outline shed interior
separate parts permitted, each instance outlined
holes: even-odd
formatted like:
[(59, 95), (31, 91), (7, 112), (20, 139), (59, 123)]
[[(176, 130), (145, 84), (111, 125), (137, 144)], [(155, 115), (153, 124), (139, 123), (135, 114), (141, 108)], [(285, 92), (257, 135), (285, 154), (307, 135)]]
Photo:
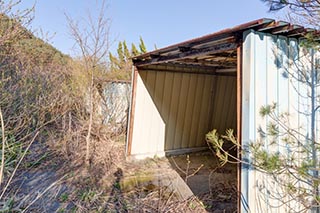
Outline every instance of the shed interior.
[[(206, 206), (210, 206), (209, 210), (227, 210), (233, 213), (237, 208), (237, 164), (229, 164), (221, 168), (215, 155), (209, 151), (205, 138), (206, 133), (216, 128), (220, 134), (224, 134), (226, 129), (233, 129), (237, 134), (237, 75), (238, 53), (237, 47), (232, 45), (232, 47), (222, 48), (213, 53), (195, 55), (184, 58), (179, 58), (161, 63), (136, 66), (136, 95), (133, 136), (133, 146), (131, 150), (131, 155), (147, 153), (157, 154), (163, 151), (166, 156), (171, 156), (169, 160), (173, 168), (186, 180), (186, 174), (180, 171), (190, 170), (190, 174), (200, 169), (196, 173), (188, 178), (187, 184), (193, 192)], [(224, 41), (218, 41), (196, 46), (201, 49), (208, 48)], [(170, 52), (160, 57), (169, 57), (176, 53)], [(209, 194), (215, 190), (214, 198)]]
[(233, 34), (227, 34), (222, 36), (203, 38), (199, 40), (190, 41), (166, 50), (152, 52), (145, 56), (134, 58), (136, 76), (133, 89), (136, 95), (134, 108), (134, 121), (129, 130), (129, 139), (133, 142), (127, 147), (131, 155), (173, 155), (209, 149), (204, 137), (210, 130), (217, 129), (220, 134), (224, 134), (226, 129), (232, 129), (237, 133), (237, 80), (238, 48), (239, 44), (238, 37)]
[[(144, 107), (148, 108), (146, 100), (142, 100), (145, 106), (142, 106), (143, 120), (145, 125), (155, 128), (156, 133), (147, 135), (149, 141), (155, 140), (154, 136), (159, 136), (158, 128), (156, 128), (157, 122), (160, 119), (164, 125), (164, 135), (159, 138), (164, 138), (164, 145), (163, 150), (168, 154), (176, 154), (198, 150), (207, 147), (205, 140), (205, 134), (212, 129), (217, 129), (219, 133), (224, 133), (226, 129), (230, 128), (236, 130), (237, 125), (236, 102), (237, 95), (236, 86), (236, 55), (231, 51), (225, 55), (221, 54), (219, 57), (211, 55), (197, 60), (210, 61), (211, 67), (208, 62), (206, 66), (194, 64), (190, 62), (186, 64), (178, 63), (151, 65), (139, 69), (139, 75), (152, 100), (153, 103), (160, 116), (159, 119), (153, 117), (152, 113), (148, 116), (148, 109), (143, 109)], [(142, 135), (143, 132), (137, 134)], [(211, 60), (214, 59), (214, 64)]]

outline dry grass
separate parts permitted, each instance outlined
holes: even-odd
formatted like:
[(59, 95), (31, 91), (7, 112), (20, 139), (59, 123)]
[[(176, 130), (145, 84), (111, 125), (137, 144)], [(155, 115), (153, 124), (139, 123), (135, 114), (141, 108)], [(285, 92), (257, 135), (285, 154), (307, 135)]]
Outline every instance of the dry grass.
[[(24, 212), (208, 212), (225, 212), (216, 210), (221, 209), (221, 205), (225, 205), (227, 212), (234, 212), (233, 206), (228, 204), (235, 202), (236, 196), (234, 185), (227, 183), (221, 183), (211, 186), (212, 193), (204, 194), (198, 197), (192, 197), (183, 201), (167, 186), (153, 186), (140, 184), (129, 190), (122, 189), (120, 182), (127, 175), (131, 175), (137, 172), (162, 167), (163, 163), (162, 159), (150, 159), (143, 162), (135, 163), (129, 163), (124, 161), (124, 136), (120, 135), (116, 137), (111, 137), (109, 141), (97, 140), (95, 146), (95, 157), (92, 161), (92, 166), (88, 168), (83, 166), (84, 159), (80, 160), (76, 158), (80, 153), (72, 157), (71, 151), (77, 151), (81, 152), (81, 143), (66, 151), (64, 146), (59, 148), (51, 144), (55, 141), (49, 141), (42, 143), (38, 143), (31, 147), (34, 156), (28, 155), (25, 163), (29, 162), (30, 167), (22, 167), (12, 185), (6, 197), (7, 204), (11, 202), (10, 210), (21, 211), (28, 207)], [(35, 161), (45, 154), (47, 153), (46, 157), (38, 164), (30, 163)], [(108, 148), (108, 144), (113, 145)]]
[[(74, 164), (64, 163), (65, 159), (65, 155), (57, 155), (57, 152), (51, 156), (50, 162), (43, 162), (42, 166), (38, 167), (40, 174), (53, 175), (46, 169), (54, 164), (56, 168), (52, 171), (56, 177), (38, 192), (41, 192), (35, 196), (31, 196), (30, 193), (26, 194), (29, 199), (16, 203), (20, 205), (13, 205), (11, 209), (23, 209), (28, 205), (28, 212), (46, 212), (50, 211), (67, 212), (200, 212), (204, 212), (202, 204), (194, 197), (181, 201), (172, 190), (168, 186), (154, 187), (150, 187), (143, 185), (137, 186), (131, 190), (125, 191), (121, 188), (120, 183), (121, 179), (126, 175), (123, 173), (132, 173), (137, 169), (137, 164), (124, 163), (123, 153), (124, 147), (123, 136), (118, 136), (121, 138), (114, 138), (113, 155), (111, 153), (102, 160), (102, 154), (99, 159), (100, 165), (89, 168)], [(150, 168), (147, 161), (144, 165), (140, 166), (140, 169)], [(111, 156), (113, 165), (102, 164), (105, 161), (110, 161)], [(117, 158), (122, 159), (116, 163)], [(20, 175), (21, 179), (25, 174)], [(11, 190), (16, 193), (18, 190)], [(105, 151), (101, 149), (101, 154)], [(34, 181), (32, 177), (29, 181)]]

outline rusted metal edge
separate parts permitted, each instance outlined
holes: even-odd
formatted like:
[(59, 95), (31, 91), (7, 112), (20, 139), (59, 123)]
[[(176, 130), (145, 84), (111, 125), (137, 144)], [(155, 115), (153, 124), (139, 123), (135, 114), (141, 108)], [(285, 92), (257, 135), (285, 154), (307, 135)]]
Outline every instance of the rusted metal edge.
[(126, 156), (127, 156), (131, 155), (132, 143), (133, 132), (134, 118), (135, 113), (136, 97), (136, 90), (137, 85), (138, 71), (136, 67), (134, 65), (133, 69), (132, 80), (132, 92), (131, 97), (130, 112), (128, 130), (127, 144), (126, 151)]
[(281, 27), (289, 25), (289, 23), (288, 22), (280, 21), (273, 21), (264, 25), (259, 26), (256, 30), (262, 32), (268, 31), (278, 27)]
[[(318, 36), (319, 36), (320, 32), (313, 29), (305, 28), (301, 26), (292, 24), (282, 21), (276, 21), (273, 19), (264, 18), (256, 20), (236, 26), (232, 28), (225, 29), (217, 32), (193, 39), (179, 43), (163, 48), (146, 53), (132, 58), (133, 61), (136, 66), (144, 65), (150, 63), (158, 63), (159, 58), (162, 58), (161, 62), (165, 61), (165, 57), (170, 57), (171, 54), (178, 56), (181, 54), (189, 53), (197, 50), (197, 46), (205, 45), (216, 41), (222, 41), (229, 37), (234, 37), (237, 39), (241, 38), (244, 31), (250, 29), (266, 33), (277, 35), (284, 35), (282, 36), (301, 38), (307, 34), (311, 32)], [(170, 59), (174, 61), (174, 58)]]
[[(242, 136), (241, 131), (242, 133), (242, 73), (243, 75), (242, 70), (243, 48), (241, 44), (237, 49), (237, 140), (239, 144), (240, 142), (240, 147), (237, 152), (237, 158), (241, 160), (241, 154)], [(242, 166), (240, 162), (238, 165), (237, 172), (237, 178), (238, 182), (237, 184), (238, 194), (237, 205), (238, 211), (236, 212), (241, 212), (241, 170)]]
[(232, 35), (232, 33), (239, 31), (244, 30), (261, 25), (274, 21), (273, 19), (262, 18), (262, 19), (255, 20), (247, 23), (236, 26), (232, 28), (225, 29), (214, 33), (203, 36), (193, 39), (182, 42), (166, 47), (146, 53), (140, 55), (132, 58), (134, 61), (138, 59), (144, 59), (149, 57), (152, 55), (160, 55), (164, 53), (169, 52), (182, 47), (188, 47), (201, 43), (205, 43), (220, 36), (227, 35), (227, 34)]

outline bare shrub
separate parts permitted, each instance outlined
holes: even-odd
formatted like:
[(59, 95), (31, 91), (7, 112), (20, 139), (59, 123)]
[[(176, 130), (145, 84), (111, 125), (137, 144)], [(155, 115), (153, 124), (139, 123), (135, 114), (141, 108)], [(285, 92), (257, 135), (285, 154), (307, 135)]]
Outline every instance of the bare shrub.
[[(87, 178), (91, 180), (90, 186), (101, 186), (103, 179), (112, 173), (124, 157), (124, 149), (123, 136), (115, 134), (112, 128), (104, 123), (103, 112), (101, 105), (104, 100), (101, 91), (107, 69), (106, 59), (108, 55), (108, 34), (109, 26), (102, 10), (96, 24), (93, 18), (89, 17), (89, 30), (82, 33), (77, 24), (69, 20), (71, 32), (80, 48), (80, 55), (75, 59), (70, 58), (34, 36), (23, 27), (22, 19), (16, 20), (7, 16), (0, 17), (0, 26), (7, 26), (7, 29), (0, 28), (0, 84), (0, 105), (3, 123), (1, 133), (1, 161), (0, 202), (0, 210), (3, 210), (12, 198), (8, 191), (4, 190), (4, 186), (9, 185), (19, 166), (23, 164), (24, 157), (32, 153), (30, 147), (33, 142), (40, 143), (44, 142), (66, 162), (63, 166), (74, 168), (78, 173), (74, 179), (80, 181)], [(32, 18), (32, 9), (25, 16), (25, 23), (29, 23)]]

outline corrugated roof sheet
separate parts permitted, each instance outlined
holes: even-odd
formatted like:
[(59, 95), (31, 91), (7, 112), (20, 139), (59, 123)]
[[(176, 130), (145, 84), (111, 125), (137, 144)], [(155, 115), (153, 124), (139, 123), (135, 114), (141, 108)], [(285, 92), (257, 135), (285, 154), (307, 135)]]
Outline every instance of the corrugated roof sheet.
[(143, 66), (152, 64), (167, 63), (169, 62), (190, 64), (207, 65), (218, 55), (222, 53), (229, 54), (228, 60), (234, 58), (234, 51), (238, 45), (242, 42), (242, 33), (246, 30), (252, 29), (253, 30), (276, 35), (280, 35), (290, 37), (300, 38), (308, 33), (312, 32), (319, 35), (319, 32), (309, 28), (305, 28), (301, 26), (282, 21), (276, 21), (272, 19), (263, 18), (243, 24), (200, 37), (176, 44), (140, 55), (133, 58), (133, 61), (136, 66)]

